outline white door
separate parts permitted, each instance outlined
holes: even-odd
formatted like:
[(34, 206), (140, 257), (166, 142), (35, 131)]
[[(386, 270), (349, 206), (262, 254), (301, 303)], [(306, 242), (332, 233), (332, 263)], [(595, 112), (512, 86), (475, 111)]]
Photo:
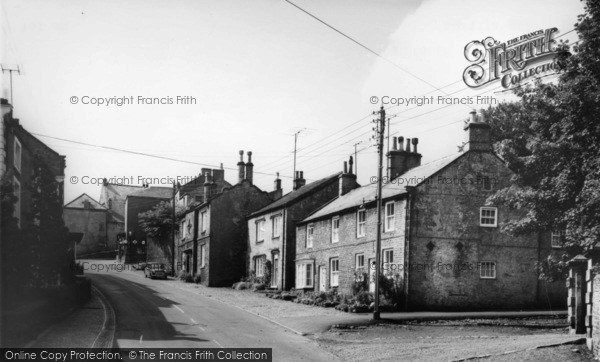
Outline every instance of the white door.
[(327, 269), (325, 267), (321, 266), (319, 266), (319, 291), (326, 291)]
[(279, 254), (273, 254), (273, 260), (272, 264), (273, 264), (272, 268), (271, 283), (271, 287), (276, 288), (278, 287), (279, 275)]

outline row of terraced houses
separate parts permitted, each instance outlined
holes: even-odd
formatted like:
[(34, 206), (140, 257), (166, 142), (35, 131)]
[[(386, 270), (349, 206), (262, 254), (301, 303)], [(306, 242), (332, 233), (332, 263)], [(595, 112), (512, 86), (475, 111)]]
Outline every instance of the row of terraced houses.
[[(488, 204), (486, 199), (499, 189), (510, 185), (512, 172), (493, 151), (490, 137), (491, 127), (473, 112), (465, 128), (465, 146), (457, 153), (422, 165), (417, 139), (394, 138), (392, 148), (387, 155), (388, 182), (383, 185), (381, 272), (401, 283), (407, 309), (486, 309), (495, 308), (564, 307), (567, 291), (562, 283), (548, 283), (538, 279), (535, 265), (560, 248), (561, 234), (552, 232), (515, 237), (502, 231), (503, 224), (521, 216), (520, 211)], [(225, 183), (223, 169), (203, 169), (201, 186), (197, 179), (178, 190), (177, 201), (188, 209), (180, 224), (176, 253), (179, 268), (200, 277), (201, 283), (207, 286), (229, 286), (245, 277), (268, 277), (269, 287), (280, 290), (301, 289), (311, 291), (330, 291), (349, 292), (358, 275), (373, 275), (375, 268), (375, 246), (377, 221), (376, 184), (358, 185), (353, 169), (352, 158), (343, 164), (342, 170), (322, 179), (307, 184), (301, 171), (296, 172), (292, 191), (283, 195), (280, 178), (275, 179), (272, 191), (263, 191), (253, 184), (253, 165), (250, 151), (246, 163), (241, 150), (237, 184)]]

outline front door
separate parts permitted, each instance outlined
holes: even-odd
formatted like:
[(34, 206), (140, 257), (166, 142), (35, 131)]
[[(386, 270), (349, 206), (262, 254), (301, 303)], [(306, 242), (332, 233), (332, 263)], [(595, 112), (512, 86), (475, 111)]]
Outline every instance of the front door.
[(321, 266), (319, 266), (319, 291), (326, 291), (327, 269), (325, 267)]
[(368, 276), (369, 278), (369, 291), (373, 293), (375, 292), (375, 259), (369, 259), (369, 264), (368, 262), (369, 270)]
[(271, 283), (271, 287), (276, 288), (278, 288), (278, 281), (280, 280), (279, 275), (279, 255), (280, 254), (277, 253), (273, 254), (272, 268)]

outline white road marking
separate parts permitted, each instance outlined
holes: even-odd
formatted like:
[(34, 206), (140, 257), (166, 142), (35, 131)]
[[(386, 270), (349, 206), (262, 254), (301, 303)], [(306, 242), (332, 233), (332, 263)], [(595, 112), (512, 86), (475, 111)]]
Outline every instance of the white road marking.
[(176, 305), (172, 305), (174, 306), (174, 308), (178, 309), (181, 313), (185, 314), (185, 312), (180, 308)]
[(140, 345), (142, 343), (143, 335), (141, 335), (140, 338)]
[(200, 330), (205, 331), (203, 332), (207, 331), (201, 326), (198, 326)]
[(190, 318), (191, 322), (194, 324), (199, 324), (192, 318)]
[(219, 342), (213, 339), (213, 340), (220, 348), (224, 348)]

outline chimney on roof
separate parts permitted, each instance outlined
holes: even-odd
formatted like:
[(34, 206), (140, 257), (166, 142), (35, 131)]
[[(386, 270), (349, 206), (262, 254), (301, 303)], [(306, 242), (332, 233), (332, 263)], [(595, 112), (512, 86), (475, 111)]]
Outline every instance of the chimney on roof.
[(247, 181), (251, 184), (253, 183), (253, 164), (251, 160), (252, 155), (252, 151), (248, 151), (247, 153), (248, 157), (248, 161), (245, 166), (245, 177)]
[(243, 160), (244, 151), (240, 149), (239, 153), (240, 157), (240, 160), (237, 164), (238, 168), (238, 183), (242, 183), (245, 177), (245, 164)]
[(279, 177), (279, 172), (276, 173), (276, 178), (274, 182), (274, 191), (269, 192), (269, 195), (273, 201), (274, 201), (282, 197), (281, 179)]
[[(394, 179), (415, 167), (420, 166), (422, 155), (417, 152), (418, 138), (413, 138), (411, 141), (410, 137), (406, 139), (406, 149), (404, 149), (404, 137), (400, 136), (395, 140), (393, 149), (387, 154), (388, 162), (388, 175), (390, 180)], [(413, 146), (414, 151), (411, 152), (411, 143)], [(398, 149), (395, 148), (396, 144), (398, 145)]]
[(293, 182), (294, 185), (293, 190), (296, 190), (300, 188), (305, 185), (306, 181), (303, 177), (303, 171), (296, 171), (295, 178)]
[[(344, 161), (343, 166), (344, 164), (343, 171), (338, 177), (338, 196), (342, 196), (358, 186), (356, 182), (356, 175), (352, 172), (353, 162), (353, 158), (351, 155), (348, 162)], [(351, 165), (348, 170), (347, 165)]]
[(492, 151), (491, 132), (491, 126), (487, 123), (485, 123), (485, 119), (483, 114), (483, 110), (481, 110), (479, 116), (474, 109), (470, 114), (469, 121), (465, 127), (464, 127), (466, 139), (465, 148), (466, 151)]
[(212, 188), (211, 176), (209, 172), (205, 172), (204, 176), (205, 181), (203, 187), (204, 194), (203, 192), (204, 199), (203, 202), (208, 202), (210, 198), (212, 195)]
[(212, 182), (215, 183), (219, 181), (223, 181), (224, 179), (224, 171), (221, 167), (221, 169), (212, 169)]

